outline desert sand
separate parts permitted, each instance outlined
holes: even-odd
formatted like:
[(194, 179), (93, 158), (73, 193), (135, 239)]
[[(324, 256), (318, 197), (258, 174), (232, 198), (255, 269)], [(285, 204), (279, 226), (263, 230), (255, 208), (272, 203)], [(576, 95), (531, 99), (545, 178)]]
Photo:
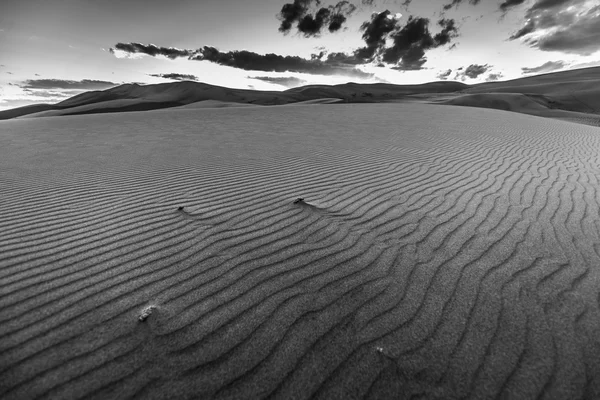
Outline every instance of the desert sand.
[(249, 399), (520, 398), (565, 399), (600, 398), (600, 131), (594, 127), (503, 110), (411, 102), (399, 104), (335, 104), (175, 109), (6, 120), (0, 122), (0, 395), (4, 399), (56, 398)]

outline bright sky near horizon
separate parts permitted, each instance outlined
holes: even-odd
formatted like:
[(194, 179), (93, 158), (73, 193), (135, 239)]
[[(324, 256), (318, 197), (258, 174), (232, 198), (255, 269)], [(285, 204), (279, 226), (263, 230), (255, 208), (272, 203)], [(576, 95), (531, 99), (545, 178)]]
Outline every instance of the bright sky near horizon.
[(383, 82), (411, 84), (442, 80), (458, 80), (469, 84), (582, 67), (600, 65), (600, 5), (596, 0), (232, 0), (1, 0), (0, 5), (0, 110), (36, 103), (53, 103), (85, 91), (104, 89), (124, 83), (158, 83), (188, 79), (227, 87), (278, 90), (309, 84), (333, 84), (349, 82)]

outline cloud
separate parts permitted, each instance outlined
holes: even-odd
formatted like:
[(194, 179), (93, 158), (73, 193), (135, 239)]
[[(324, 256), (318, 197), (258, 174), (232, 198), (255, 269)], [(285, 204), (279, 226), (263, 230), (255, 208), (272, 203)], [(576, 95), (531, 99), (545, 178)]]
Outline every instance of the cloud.
[(590, 55), (600, 50), (600, 6), (597, 2), (589, 0), (535, 0), (525, 13), (525, 21), (523, 26), (509, 37), (509, 40), (524, 38), (524, 42), (531, 47), (544, 51), (556, 51), (573, 54), (584, 55)]
[(486, 79), (486, 82), (490, 82), (497, 81), (504, 76), (503, 75), (501, 72), (497, 72), (499, 73), (490, 73)]
[(79, 81), (56, 79), (29, 79), (31, 80), (26, 80), (16, 86), (18, 86), (24, 89), (78, 89), (91, 90), (104, 89), (120, 85), (117, 83), (107, 81), (83, 79)]
[(383, 53), (382, 60), (387, 63), (398, 63), (398, 68), (408, 70), (421, 69), (422, 65), (426, 62), (425, 51), (442, 46), (450, 42), (453, 38), (458, 36), (458, 32), (453, 19), (440, 19), (437, 24), (443, 27), (442, 31), (434, 36), (428, 30), (429, 19), (420, 17), (415, 18), (410, 16), (406, 24), (400, 29), (394, 32), (390, 36), (394, 44), (390, 48), (386, 48)]
[(438, 79), (447, 80), (452, 71), (452, 69), (446, 69), (448, 70), (440, 71), (436, 76)]
[[(195, 50), (168, 48), (136, 43), (117, 43), (114, 48), (123, 52), (143, 53), (151, 56), (164, 55), (170, 58), (185, 57), (191, 60), (207, 61), (230, 67), (251, 71), (280, 72), (293, 72), (326, 75), (338, 75), (362, 78), (371, 78), (375, 75), (356, 69), (357, 65), (375, 62), (379, 65), (384, 63), (391, 64), (393, 69), (402, 70), (419, 70), (427, 60), (424, 55), (426, 51), (449, 43), (459, 34), (454, 19), (441, 18), (436, 24), (442, 28), (439, 33), (432, 35), (429, 30), (430, 19), (410, 16), (403, 27), (400, 22), (401, 13), (393, 14), (388, 10), (378, 13), (373, 13), (370, 20), (361, 25), (362, 37), (367, 46), (354, 50), (351, 54), (341, 53), (329, 53), (325, 59), (326, 51), (322, 50), (317, 54), (312, 54), (310, 60), (295, 56), (283, 56), (271, 53), (263, 55), (245, 50), (222, 52), (214, 47), (206, 46)], [(308, 3), (297, 0), (290, 9), (294, 10)], [(392, 46), (386, 47), (388, 38), (392, 42)], [(291, 11), (285, 15), (293, 15)]]
[(531, 33), (535, 30), (535, 24), (530, 20), (524, 24), (524, 26), (514, 33), (509, 37), (509, 40), (514, 40), (522, 37)]
[[(464, 1), (462, 0), (452, 0), (451, 3), (449, 3), (443, 6), (443, 10), (446, 11), (452, 8), (452, 7), (456, 7)], [(480, 1), (481, 0), (469, 0), (469, 3), (473, 5), (477, 5)]]
[(322, 60), (322, 59), (327, 53), (326, 51), (322, 50), (317, 54), (311, 54), (311, 60)]
[[(206, 46), (195, 50), (178, 49), (180, 57), (186, 57), (190, 60), (201, 61), (207, 61), (221, 65), (249, 71), (282, 72), (294, 72), (321, 75), (338, 75), (366, 79), (373, 78), (374, 74), (367, 73), (358, 69), (353, 65), (337, 60), (322, 60), (318, 58), (306, 59), (296, 56), (282, 56), (274, 53), (260, 54), (244, 50), (223, 52), (214, 47)], [(118, 43), (115, 47), (122, 51), (136, 51), (147, 46), (131, 46), (125, 43)]]
[(164, 78), (166, 79), (179, 80), (179, 81), (186, 80), (198, 81), (198, 77), (194, 76), (196, 75), (186, 74), (172, 73), (169, 73), (165, 74), (149, 74), (149, 76)]
[(81, 90), (51, 90), (37, 89), (35, 90), (26, 88), (22, 90), (28, 94), (34, 97), (39, 98), (53, 98), (51, 99), (60, 98), (68, 98), (74, 95), (81, 93)]
[(438, 25), (442, 27), (442, 31), (438, 33), (434, 36), (434, 40), (437, 46), (442, 46), (450, 42), (454, 38), (458, 36), (458, 30), (453, 19), (442, 18), (438, 21)]
[(504, 12), (506, 12), (510, 9), (519, 5), (520, 5), (526, 1), (527, 0), (504, 0), (499, 6), (500, 10)]
[[(288, 3), (284, 4), (281, 10), (278, 15), (280, 17), (281, 23), (278, 31), (286, 33), (290, 31), (292, 27), (293, 23), (299, 21), (303, 16), (307, 14), (310, 6), (313, 0), (294, 0), (294, 3)], [(317, 5), (321, 3), (317, 0)]]
[(69, 90), (23, 89), (19, 88), (16, 84), (9, 84), (14, 88), (0, 96), (0, 110), (14, 108), (33, 104), (46, 103), (54, 103), (62, 101), (75, 95), (84, 92), (84, 90)]
[(275, 84), (290, 88), (300, 86), (307, 81), (294, 77), (276, 77), (260, 76), (252, 77), (248, 76), (247, 79), (253, 79), (260, 80), (266, 82)]
[(600, 66), (600, 60), (596, 61), (594, 61), (582, 63), (571, 65), (569, 69), (574, 69), (587, 68)]
[(347, 18), (358, 8), (353, 4), (346, 0), (339, 1), (337, 4), (319, 8), (316, 12), (310, 13), (310, 7), (314, 4), (320, 6), (321, 0), (294, 0), (293, 3), (285, 3), (277, 16), (281, 22), (279, 27), (279, 31), (285, 34), (290, 32), (294, 24), (296, 24), (296, 29), (306, 37), (316, 36), (320, 35), (325, 26), (331, 32), (335, 32), (341, 29)]
[(467, 67), (463, 69), (459, 68), (458, 70), (463, 72), (457, 72), (454, 79), (460, 78), (464, 82), (467, 78), (471, 79), (475, 79), (489, 70), (493, 67), (487, 64), (481, 65), (476, 64), (472, 64)]
[(362, 38), (365, 42), (367, 46), (355, 50), (354, 54), (359, 59), (367, 61), (371, 61), (379, 50), (385, 47), (387, 36), (398, 27), (400, 15), (394, 15), (388, 10), (378, 13), (373, 13), (371, 16), (371, 20), (363, 23), (360, 28), (363, 32)]
[(361, 71), (343, 60), (336, 60), (330, 59), (323, 61), (316, 59), (306, 59), (296, 56), (283, 56), (271, 53), (263, 55), (256, 53), (243, 50), (237, 51), (221, 52), (213, 47), (206, 46), (190, 59), (202, 61), (208, 61), (222, 65), (250, 71), (283, 72), (293, 72), (326, 75), (340, 75), (361, 78), (371, 78), (375, 75)]
[(115, 51), (119, 50), (126, 53), (135, 54), (146, 54), (154, 57), (161, 55), (171, 59), (175, 59), (181, 57), (188, 57), (192, 55), (192, 51), (184, 49), (179, 49), (172, 47), (159, 47), (152, 44), (146, 45), (139, 43), (131, 42), (133, 43), (117, 43), (114, 48), (110, 48), (109, 51), (112, 54), (116, 54)]
[[(393, 69), (406, 70), (419, 70), (426, 61), (425, 54), (427, 50), (442, 46), (450, 42), (454, 38), (458, 36), (458, 30), (453, 19), (441, 18), (437, 24), (443, 29), (433, 37), (429, 30), (430, 19), (410, 16), (403, 27), (400, 22), (401, 14), (393, 14), (388, 10), (378, 13), (372, 13), (371, 20), (362, 24), (361, 28), (366, 46), (356, 49), (353, 54), (354, 58), (362, 62), (373, 62), (393, 64)], [(392, 46), (386, 47), (388, 38), (392, 41)]]
[(536, 67), (530, 67), (532, 68), (525, 67), (521, 68), (524, 74), (538, 73), (542, 73), (554, 71), (561, 69), (567, 66), (567, 62), (560, 60), (558, 61), (549, 61), (543, 64)]

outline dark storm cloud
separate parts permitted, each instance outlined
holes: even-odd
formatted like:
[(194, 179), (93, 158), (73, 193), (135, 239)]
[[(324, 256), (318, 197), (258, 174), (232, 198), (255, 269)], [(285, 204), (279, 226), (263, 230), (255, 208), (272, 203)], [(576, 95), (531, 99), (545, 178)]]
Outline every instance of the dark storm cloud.
[(497, 81), (504, 76), (503, 75), (501, 72), (497, 72), (499, 73), (490, 73), (486, 79), (486, 82), (492, 82)]
[(161, 55), (166, 57), (170, 59), (175, 59), (181, 57), (188, 57), (192, 55), (191, 50), (172, 48), (174, 47), (159, 47), (152, 44), (146, 45), (139, 43), (132, 43), (117, 43), (114, 48), (110, 48), (109, 50), (113, 55), (116, 50), (120, 50), (129, 53), (137, 53), (144, 54), (156, 57), (156, 56)]
[(438, 25), (442, 27), (442, 31), (438, 33), (434, 36), (434, 40), (437, 46), (442, 46), (450, 42), (454, 38), (458, 36), (458, 30), (453, 19), (442, 18), (438, 21)]
[[(284, 4), (281, 10), (278, 15), (280, 17), (281, 23), (279, 29), (280, 32), (289, 32), (291, 29), (293, 24), (301, 19), (302, 17), (308, 13), (311, 4), (314, 0), (294, 0), (294, 3), (288, 3)], [(318, 6), (320, 4), (319, 0), (316, 0)]]
[(253, 79), (260, 80), (266, 82), (275, 84), (290, 88), (299, 86), (307, 82), (306, 81), (295, 77), (272, 77), (262, 76), (252, 77), (248, 76), (247, 79)]
[(600, 49), (600, 5), (591, 6), (583, 0), (537, 0), (525, 11), (525, 24), (508, 38), (512, 40), (522, 38), (534, 32), (541, 33), (534, 39), (525, 37), (524, 42), (530, 46), (545, 51), (555, 51), (583, 55), (589, 55)]
[(550, 72), (558, 70), (563, 68), (567, 66), (567, 62), (560, 60), (558, 61), (549, 61), (543, 64), (536, 67), (525, 67), (521, 68), (524, 74), (539, 73)]
[[(451, 2), (443, 6), (443, 10), (446, 11), (452, 8), (452, 7), (456, 7), (464, 1), (462, 0), (452, 0)], [(469, 3), (473, 5), (477, 5), (480, 1), (481, 0), (469, 0)]]
[(90, 80), (86, 79), (78, 81), (71, 80), (51, 79), (32, 79), (21, 82), (23, 83), (16, 85), (24, 89), (82, 89), (89, 90), (104, 89), (120, 85), (117, 83), (98, 80)]
[(493, 66), (486, 64), (484, 65), (472, 64), (467, 67), (463, 69), (459, 68), (463, 72), (457, 72), (454, 79), (460, 78), (463, 82), (467, 78), (471, 79), (475, 79), (489, 70)]
[(453, 19), (440, 19), (437, 24), (443, 27), (442, 31), (434, 36), (432, 36), (428, 28), (429, 22), (428, 18), (416, 17), (410, 16), (407, 22), (401, 29), (397, 30), (390, 34), (393, 44), (390, 48), (386, 48), (381, 59), (388, 64), (397, 63), (400, 69), (412, 70), (419, 69), (426, 62), (425, 51), (442, 46), (450, 42), (452, 38), (459, 36)]
[[(335, 53), (337, 60), (348, 64), (377, 62), (379, 66), (385, 63), (393, 65), (392, 69), (407, 70), (419, 70), (427, 60), (425, 56), (426, 51), (435, 48), (448, 44), (458, 35), (458, 30), (453, 19), (441, 18), (437, 23), (442, 29), (439, 33), (432, 35), (429, 30), (430, 21), (426, 18), (410, 16), (405, 25), (400, 24), (400, 14), (393, 15), (388, 9), (382, 12), (372, 14), (370, 20), (363, 23), (360, 28), (363, 33), (362, 38), (365, 42), (366, 46), (356, 49), (350, 56), (342, 53)], [(392, 46), (386, 47), (388, 38), (392, 41)]]
[(284, 4), (281, 10), (277, 15), (281, 23), (278, 30), (283, 33), (289, 33), (295, 24), (298, 31), (308, 37), (319, 35), (325, 27), (331, 32), (335, 32), (342, 28), (347, 19), (356, 9), (355, 5), (346, 0), (339, 1), (337, 4), (319, 8), (314, 14), (310, 9), (313, 4), (317, 7), (321, 5), (321, 0), (294, 0), (294, 2)]
[(452, 71), (452, 69), (447, 69), (447, 70), (439, 72), (436, 76), (438, 79), (447, 80), (450, 75)]
[(165, 74), (149, 74), (149, 76), (157, 77), (175, 80), (181, 80), (179, 81), (187, 80), (198, 81), (198, 77), (194, 76), (196, 75), (186, 74), (172, 73), (169, 73)]
[(362, 78), (372, 78), (373, 74), (366, 73), (353, 67), (342, 61), (336, 60), (330, 60), (322, 61), (318, 59), (313, 59), (309, 60), (296, 56), (283, 56), (271, 53), (263, 55), (243, 50), (237, 51), (221, 52), (213, 47), (206, 46), (198, 50), (196, 55), (189, 59), (203, 61), (208, 61), (222, 65), (250, 71), (289, 72), (295, 72), (312, 74), (331, 75), (341, 75)]
[(371, 61), (378, 51), (385, 47), (387, 36), (399, 26), (399, 19), (388, 10), (384, 11), (379, 13), (372, 13), (371, 20), (363, 23), (360, 28), (363, 32), (362, 39), (367, 43), (365, 47), (357, 49), (354, 53), (359, 60)]

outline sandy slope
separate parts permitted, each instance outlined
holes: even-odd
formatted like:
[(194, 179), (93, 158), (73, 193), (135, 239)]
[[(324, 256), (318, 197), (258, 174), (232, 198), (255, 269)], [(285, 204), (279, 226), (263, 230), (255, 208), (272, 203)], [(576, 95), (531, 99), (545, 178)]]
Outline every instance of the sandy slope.
[(517, 93), (504, 93), (487, 93), (467, 94), (451, 96), (446, 96), (442, 99), (430, 99), (431, 103), (439, 104), (486, 108), (510, 111), (543, 117), (560, 119), (573, 122), (582, 123), (594, 126), (600, 126), (600, 115), (573, 111), (567, 111), (563, 109), (549, 108), (549, 104), (544, 100), (548, 100), (548, 96), (543, 96), (543, 100), (536, 96)]
[(0, 121), (0, 395), (3, 399), (46, 398), (258, 398), (295, 399), (406, 398), (600, 398), (600, 181), (600, 137), (596, 128), (496, 110), (423, 104), (344, 104), (340, 105), (171, 110)]

